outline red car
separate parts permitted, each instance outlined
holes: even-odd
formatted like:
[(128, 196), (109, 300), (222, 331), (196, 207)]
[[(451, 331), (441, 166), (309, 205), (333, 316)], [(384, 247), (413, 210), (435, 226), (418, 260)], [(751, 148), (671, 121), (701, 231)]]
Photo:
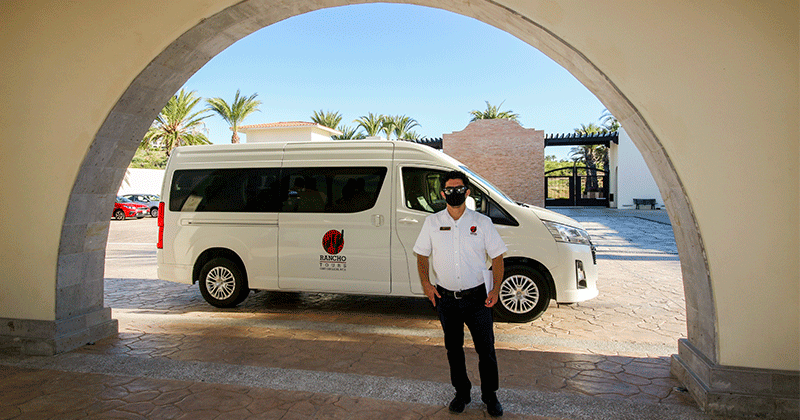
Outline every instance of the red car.
[(126, 198), (117, 196), (115, 203), (112, 217), (117, 220), (124, 220), (129, 217), (135, 217), (139, 219), (143, 218), (148, 212), (148, 206), (135, 203)]

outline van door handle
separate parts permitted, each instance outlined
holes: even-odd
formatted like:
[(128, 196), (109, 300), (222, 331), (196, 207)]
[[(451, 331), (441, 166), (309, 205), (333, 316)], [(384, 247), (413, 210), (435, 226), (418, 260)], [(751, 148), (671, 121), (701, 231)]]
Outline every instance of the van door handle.
[(413, 218), (401, 218), (403, 219), (399, 219), (398, 222), (404, 224), (417, 224), (418, 222), (418, 220)]
[(372, 215), (372, 222), (374, 226), (378, 227), (382, 226), (384, 217), (382, 216), (384, 215), (376, 214), (374, 215)]

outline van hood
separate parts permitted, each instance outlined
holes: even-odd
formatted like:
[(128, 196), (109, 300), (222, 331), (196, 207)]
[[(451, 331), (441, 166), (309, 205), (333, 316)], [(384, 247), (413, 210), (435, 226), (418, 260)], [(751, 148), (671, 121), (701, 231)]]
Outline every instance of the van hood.
[(571, 218), (556, 212), (539, 207), (528, 204), (521, 204), (521, 206), (529, 208), (539, 219), (544, 220), (550, 221), (566, 225), (580, 228), (584, 229), (582, 225), (577, 221)]

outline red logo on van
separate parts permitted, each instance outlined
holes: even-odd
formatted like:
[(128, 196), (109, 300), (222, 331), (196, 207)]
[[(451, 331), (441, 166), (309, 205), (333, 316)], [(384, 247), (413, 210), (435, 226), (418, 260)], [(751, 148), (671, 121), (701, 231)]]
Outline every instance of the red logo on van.
[(330, 230), (323, 236), (322, 243), (323, 247), (328, 254), (334, 255), (339, 253), (343, 249), (344, 241), (343, 237), (344, 229), (340, 232), (336, 230)]

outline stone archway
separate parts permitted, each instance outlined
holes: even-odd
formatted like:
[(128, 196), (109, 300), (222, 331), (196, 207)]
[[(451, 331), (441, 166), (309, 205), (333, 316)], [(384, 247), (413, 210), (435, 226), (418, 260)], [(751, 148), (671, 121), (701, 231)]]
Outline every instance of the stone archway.
[[(104, 250), (108, 221), (105, 211), (110, 205), (141, 138), (160, 109), (194, 72), (229, 45), (257, 30), (286, 18), (322, 8), (361, 3), (360, 1), (326, 0), (295, 2), (276, 0), (247, 0), (225, 9), (202, 21), (169, 44), (131, 83), (108, 115), (96, 135), (83, 161), (71, 194), (61, 233), (56, 284), (56, 324), (82, 314), (80, 326), (66, 326), (60, 334), (57, 330), (55, 351), (63, 351), (84, 342), (65, 337), (94, 337), (107, 333), (113, 323), (107, 310), (102, 307)], [(416, 4), (441, 8), (477, 19), (506, 31), (535, 47), (564, 67), (600, 99), (628, 130), (648, 164), (661, 191), (672, 221), (681, 259), (686, 299), (688, 340), (683, 346), (713, 364), (718, 360), (717, 316), (704, 247), (690, 201), (673, 165), (655, 133), (625, 94), (584, 54), (535, 21), (511, 8), (489, 1), (472, 2), (420, 0)]]

